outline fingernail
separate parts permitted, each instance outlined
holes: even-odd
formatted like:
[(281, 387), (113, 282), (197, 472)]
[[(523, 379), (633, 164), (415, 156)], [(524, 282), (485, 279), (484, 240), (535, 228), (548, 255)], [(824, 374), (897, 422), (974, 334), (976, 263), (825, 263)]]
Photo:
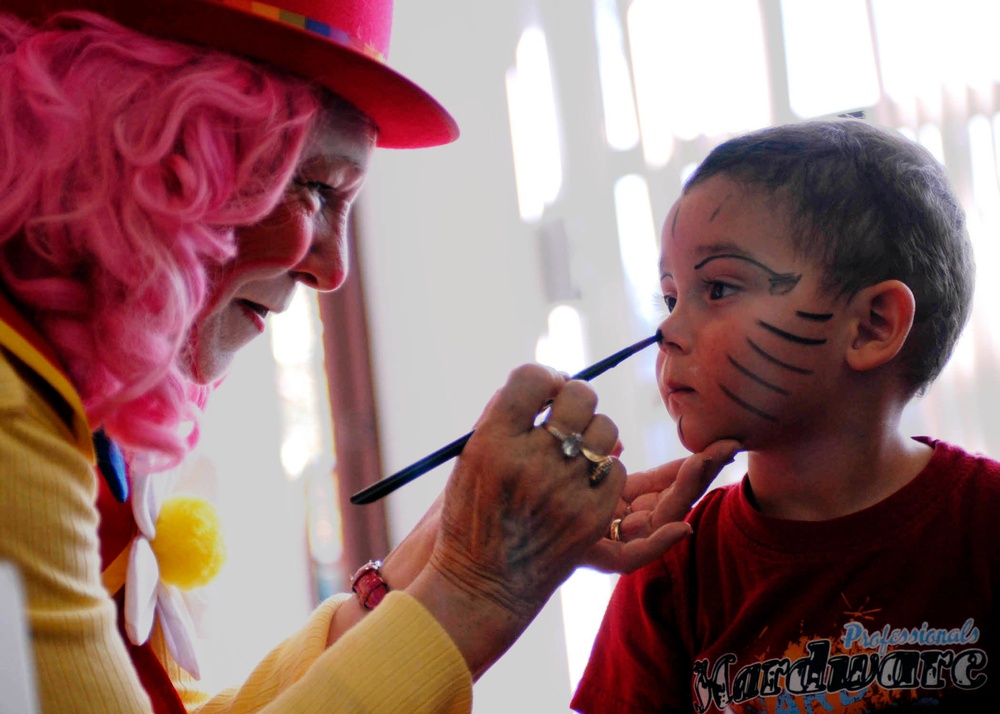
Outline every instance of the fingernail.
[(684, 521), (684, 525), (686, 528), (686, 536), (684, 537), (688, 536), (693, 535), (693, 530), (692, 526), (688, 523)]

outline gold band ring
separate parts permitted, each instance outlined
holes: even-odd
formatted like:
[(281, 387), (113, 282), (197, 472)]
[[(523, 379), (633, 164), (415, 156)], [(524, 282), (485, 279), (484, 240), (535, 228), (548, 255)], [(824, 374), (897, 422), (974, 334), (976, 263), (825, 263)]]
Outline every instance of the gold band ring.
[(621, 528), (622, 518), (617, 518), (611, 521), (609, 531), (609, 539), (615, 542), (621, 542)]

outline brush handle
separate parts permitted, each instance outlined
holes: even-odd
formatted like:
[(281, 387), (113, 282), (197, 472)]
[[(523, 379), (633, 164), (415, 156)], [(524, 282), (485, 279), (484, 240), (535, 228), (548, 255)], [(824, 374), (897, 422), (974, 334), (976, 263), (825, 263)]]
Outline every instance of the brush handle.
[[(378, 500), (460, 454), (473, 434), (474, 430), (398, 472), (359, 491), (351, 496), (350, 502), (355, 505), (368, 504)], [(652, 344), (659, 342), (662, 334), (658, 330), (656, 334), (619, 351), (573, 375), (572, 379), (587, 381), (618, 365), (622, 361)]]

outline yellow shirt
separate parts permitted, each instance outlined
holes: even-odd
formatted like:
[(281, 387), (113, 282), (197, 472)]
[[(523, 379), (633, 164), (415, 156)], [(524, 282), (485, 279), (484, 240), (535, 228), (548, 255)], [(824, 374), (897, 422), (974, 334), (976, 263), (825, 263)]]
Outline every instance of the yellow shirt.
[[(75, 389), (28, 339), (7, 322), (0, 320), (0, 557), (18, 566), (24, 585), (42, 712), (150, 712), (150, 706), (117, 629), (115, 605), (102, 583), (96, 503), (97, 484), (90, 429)], [(152, 644), (187, 705), (200, 712), (393, 712), (470, 712), (472, 678), (455, 644), (425, 608), (404, 593), (392, 592), (375, 610), (329, 647), (325, 646), (332, 615), (347, 596), (335, 596), (321, 605), (302, 629), (272, 651), (241, 686), (208, 699), (171, 659), (156, 631)]]

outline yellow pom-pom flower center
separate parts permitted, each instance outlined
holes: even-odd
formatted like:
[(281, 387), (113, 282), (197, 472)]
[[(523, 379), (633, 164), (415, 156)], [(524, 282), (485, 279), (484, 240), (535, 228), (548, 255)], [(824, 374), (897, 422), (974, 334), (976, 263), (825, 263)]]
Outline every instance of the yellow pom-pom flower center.
[(205, 585), (219, 573), (226, 557), (225, 548), (221, 532), (220, 520), (213, 505), (203, 497), (178, 493), (163, 502), (156, 524), (156, 537), (150, 544), (156, 556), (162, 581), (187, 591)]

